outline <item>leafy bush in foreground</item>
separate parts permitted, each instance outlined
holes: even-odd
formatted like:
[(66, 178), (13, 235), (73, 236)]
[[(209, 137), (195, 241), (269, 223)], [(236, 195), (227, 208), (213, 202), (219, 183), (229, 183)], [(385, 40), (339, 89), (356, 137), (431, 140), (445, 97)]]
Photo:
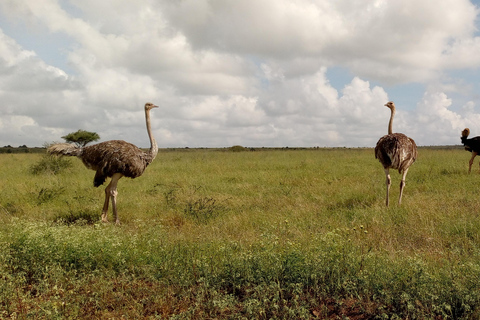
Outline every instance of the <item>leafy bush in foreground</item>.
[(31, 165), (30, 172), (35, 175), (44, 174), (44, 173), (57, 174), (63, 170), (72, 167), (72, 162), (67, 158), (48, 155), (44, 155), (36, 164)]
[[(124, 303), (142, 298), (149, 313), (139, 306), (134, 316), (159, 315), (165, 316), (229, 318), (233, 314), (260, 318), (309, 319), (315, 316), (327, 317), (333, 313), (362, 314), (361, 319), (395, 315), (400, 318), (443, 318), (468, 319), (478, 315), (480, 299), (478, 285), (480, 265), (471, 261), (461, 264), (455, 261), (430, 262), (421, 257), (401, 259), (359, 248), (340, 232), (316, 236), (308, 246), (298, 243), (280, 244), (273, 235), (264, 235), (259, 243), (252, 246), (244, 246), (237, 242), (221, 243), (172, 243), (165, 240), (165, 232), (157, 228), (145, 228), (142, 233), (128, 234), (110, 226), (74, 227), (18, 223), (10, 230), (3, 230), (0, 242), (3, 248), (0, 259), (0, 269), (4, 278), (23, 288), (22, 299), (11, 299), (20, 292), (4, 282), (0, 289), (3, 310), (21, 310), (21, 304), (30, 305), (24, 314), (34, 315), (49, 310), (53, 313), (82, 317), (106, 315), (107, 309), (119, 315), (132, 311), (132, 304)], [(95, 294), (92, 289), (102, 285), (117, 287), (119, 282), (124, 284), (112, 292), (102, 291), (103, 298), (85, 310), (85, 300)], [(46, 300), (60, 290), (64, 301), (70, 302), (62, 308)], [(84, 296), (80, 302), (74, 293), (79, 290)], [(43, 304), (41, 309), (33, 307), (39, 299)]]

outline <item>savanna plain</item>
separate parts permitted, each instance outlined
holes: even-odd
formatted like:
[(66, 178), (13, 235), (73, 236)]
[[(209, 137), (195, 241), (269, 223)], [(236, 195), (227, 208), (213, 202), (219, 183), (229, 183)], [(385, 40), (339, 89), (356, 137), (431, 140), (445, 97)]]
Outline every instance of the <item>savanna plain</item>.
[(118, 207), (121, 225), (100, 223), (105, 187), (93, 188), (94, 172), (85, 168), (79, 159), (51, 158), (42, 153), (0, 154), (0, 319), (465, 319), (480, 319), (480, 176), (478, 163), (467, 173), (470, 154), (459, 148), (433, 148), (421, 147), (417, 161), (409, 170), (402, 205), (398, 205), (400, 174), (392, 170), (391, 205), (385, 208), (385, 176), (382, 166), (374, 157), (373, 149), (293, 149), (245, 151), (197, 149), (162, 150), (142, 176), (136, 179), (122, 178), (118, 186)]

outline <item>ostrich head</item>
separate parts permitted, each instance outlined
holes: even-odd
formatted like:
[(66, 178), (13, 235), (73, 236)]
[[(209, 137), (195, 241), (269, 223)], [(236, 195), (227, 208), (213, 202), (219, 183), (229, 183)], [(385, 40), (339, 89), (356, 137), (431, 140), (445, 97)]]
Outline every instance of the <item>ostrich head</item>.
[(154, 108), (158, 108), (159, 107), (153, 104), (154, 103), (147, 102), (145, 105), (145, 111), (148, 111)]
[(395, 110), (395, 106), (393, 102), (394, 101), (390, 101), (386, 103), (385, 106), (389, 108), (393, 111)]
[(469, 128), (465, 128), (462, 132), (462, 137), (467, 138), (469, 136), (470, 132)]

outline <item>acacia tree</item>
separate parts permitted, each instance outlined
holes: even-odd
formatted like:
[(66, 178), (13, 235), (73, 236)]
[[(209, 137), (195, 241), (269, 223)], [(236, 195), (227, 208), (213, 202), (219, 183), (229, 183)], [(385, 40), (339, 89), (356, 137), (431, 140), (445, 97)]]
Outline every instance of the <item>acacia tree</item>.
[(65, 141), (70, 143), (72, 142), (76, 144), (81, 147), (85, 146), (89, 143), (93, 141), (96, 141), (100, 139), (100, 137), (97, 133), (93, 132), (89, 132), (84, 130), (79, 129), (78, 131), (74, 132), (62, 137)]

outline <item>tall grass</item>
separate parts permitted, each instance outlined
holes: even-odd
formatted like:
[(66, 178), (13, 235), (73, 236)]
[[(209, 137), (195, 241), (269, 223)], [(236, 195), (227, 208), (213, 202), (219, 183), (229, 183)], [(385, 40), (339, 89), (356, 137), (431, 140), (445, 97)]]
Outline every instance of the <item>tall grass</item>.
[[(479, 317), (480, 281), (478, 195), (478, 172), (466, 174), (469, 155), (463, 151), (420, 148), (419, 158), (409, 171), (402, 207), (393, 200), (390, 208), (385, 208), (385, 178), (381, 165), (375, 160), (371, 149), (335, 149), (241, 152), (195, 150), (160, 153), (142, 177), (132, 180), (125, 178), (119, 182), (118, 208), (122, 226), (99, 223), (104, 192), (92, 186), (94, 172), (88, 170), (78, 161), (56, 174), (48, 173), (33, 175), (28, 168), (42, 160), (42, 155), (28, 154), (0, 155), (0, 248), (0, 318), (30, 317), (37, 318), (169, 318), (173, 319), (210, 318), (309, 319), (334, 317), (404, 319), (475, 319)], [(391, 199), (398, 197), (400, 175), (392, 171)]]

